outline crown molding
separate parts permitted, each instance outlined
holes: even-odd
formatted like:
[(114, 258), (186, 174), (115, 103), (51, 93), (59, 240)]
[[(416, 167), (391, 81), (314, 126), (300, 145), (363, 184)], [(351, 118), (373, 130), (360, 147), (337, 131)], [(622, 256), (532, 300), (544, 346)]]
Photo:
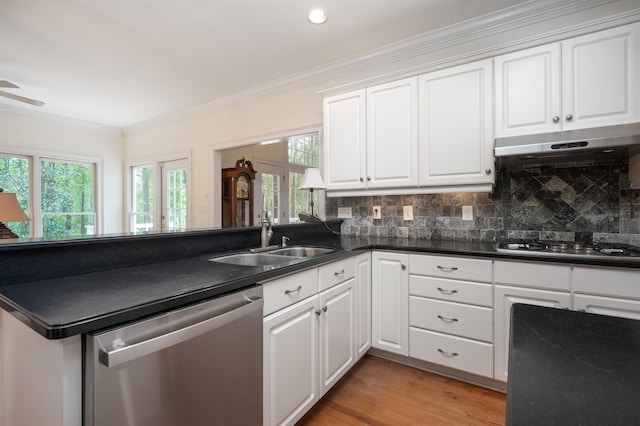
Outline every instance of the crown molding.
[[(559, 2), (555, 0), (533, 0), (528, 2), (403, 40), (342, 60), (253, 87), (238, 93), (191, 108), (126, 127), (125, 133), (151, 128), (158, 125), (259, 100), (363, 72), (477, 40), (575, 13), (614, 2), (616, 0), (571, 0)], [(505, 44), (426, 64), (320, 91), (319, 95), (324, 96), (377, 83), (459, 64), (541, 44), (640, 20), (640, 9), (631, 11), (539, 35)]]
[(81, 120), (43, 112), (31, 110), (30, 109), (13, 106), (2, 104), (0, 104), (0, 112), (14, 113), (24, 115), (35, 118), (52, 121), (71, 126), (88, 128), (105, 132), (121, 134), (121, 136), (123, 132), (121, 128)]

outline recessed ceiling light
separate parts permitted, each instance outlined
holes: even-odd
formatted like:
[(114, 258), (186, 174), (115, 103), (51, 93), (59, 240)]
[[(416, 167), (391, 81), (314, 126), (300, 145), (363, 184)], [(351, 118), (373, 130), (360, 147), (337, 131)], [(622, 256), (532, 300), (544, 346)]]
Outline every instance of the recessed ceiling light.
[(310, 22), (316, 24), (320, 24), (324, 23), (327, 19), (327, 15), (324, 10), (320, 9), (315, 9), (310, 12), (309, 13), (307, 17)]

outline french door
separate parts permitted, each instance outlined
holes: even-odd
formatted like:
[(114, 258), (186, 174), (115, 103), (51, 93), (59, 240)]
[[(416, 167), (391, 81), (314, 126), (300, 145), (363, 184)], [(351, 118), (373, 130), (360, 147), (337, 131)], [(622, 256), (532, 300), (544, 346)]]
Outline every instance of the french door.
[(161, 221), (160, 226), (161, 230), (186, 230), (188, 225), (187, 196), (188, 166), (190, 162), (186, 159), (166, 161), (160, 163), (161, 176)]

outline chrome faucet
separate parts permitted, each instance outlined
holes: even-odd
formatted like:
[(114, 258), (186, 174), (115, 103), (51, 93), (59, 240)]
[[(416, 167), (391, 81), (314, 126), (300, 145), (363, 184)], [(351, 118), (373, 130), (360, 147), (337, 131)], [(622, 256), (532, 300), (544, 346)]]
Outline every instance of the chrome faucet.
[(286, 246), (287, 248), (287, 242), (290, 241), (290, 238), (284, 235), (283, 235), (281, 239), (281, 247), (285, 248)]
[(261, 233), (261, 248), (265, 248), (269, 246), (269, 242), (273, 234), (271, 221), (268, 217), (268, 211), (262, 211), (261, 224), (262, 228)]

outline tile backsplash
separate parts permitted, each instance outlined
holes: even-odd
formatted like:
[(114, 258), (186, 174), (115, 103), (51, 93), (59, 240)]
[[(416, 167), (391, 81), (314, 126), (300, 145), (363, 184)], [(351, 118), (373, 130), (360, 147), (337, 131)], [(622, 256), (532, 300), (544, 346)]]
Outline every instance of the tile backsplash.
[[(495, 241), (511, 238), (629, 243), (640, 246), (640, 190), (630, 189), (627, 162), (619, 160), (601, 164), (581, 165), (566, 163), (523, 169), (506, 169), (498, 172), (493, 193), (468, 193), (374, 196), (326, 198), (326, 218), (338, 218), (338, 207), (352, 207), (352, 218), (344, 220), (341, 232), (346, 235), (361, 236), (385, 236), (411, 238), (483, 241)], [(413, 206), (414, 219), (410, 221), (403, 220), (403, 206)], [(473, 220), (462, 220), (462, 206), (472, 206)], [(373, 219), (373, 206), (381, 206), (382, 219)]]

